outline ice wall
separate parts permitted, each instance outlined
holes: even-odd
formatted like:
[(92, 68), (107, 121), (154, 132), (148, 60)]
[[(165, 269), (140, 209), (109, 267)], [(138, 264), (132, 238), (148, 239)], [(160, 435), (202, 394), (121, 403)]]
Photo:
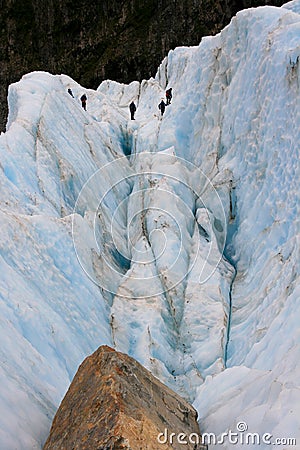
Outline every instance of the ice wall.
[[(296, 320), (299, 315), (299, 127), (299, 16), (282, 8), (259, 8), (254, 10), (241, 12), (218, 37), (204, 39), (198, 48), (191, 49), (189, 54), (185, 49), (176, 49), (161, 66), (156, 79), (176, 86), (176, 92), (183, 93), (176, 107), (184, 106), (176, 117), (167, 116), (161, 128), (161, 145), (176, 145), (164, 130), (172, 128), (173, 136), (181, 136), (183, 126), (189, 132), (180, 151), (185, 157), (195, 161), (210, 178), (217, 190), (229, 189), (229, 220), (225, 255), (236, 268), (236, 276), (231, 287), (231, 311), (226, 366), (230, 368), (213, 377), (207, 377), (205, 384), (200, 387), (195, 404), (200, 412), (202, 428), (222, 432), (229, 429), (236, 431), (236, 423), (245, 419), (251, 432), (272, 433), (274, 443), (276, 437), (299, 437), (299, 423), (296, 418), (299, 411), (299, 387), (296, 382), (299, 372), (299, 327)], [(291, 2), (288, 6), (298, 12), (299, 2)], [(228, 442), (219, 447), (231, 448)], [(178, 60), (185, 63), (173, 64)]]
[[(177, 49), (171, 52), (159, 68), (156, 78), (126, 86), (110, 81), (103, 82), (97, 91), (86, 90), (67, 77), (34, 72), (10, 87), (8, 131), (0, 137), (1, 167), (1, 223), (0, 256), (1, 342), (0, 447), (7, 449), (41, 448), (55, 410), (81, 360), (101, 344), (109, 344), (135, 357), (172, 388), (194, 401), (199, 413), (202, 430), (219, 434), (229, 429), (236, 430), (237, 421), (245, 420), (251, 432), (270, 433), (275, 437), (299, 437), (298, 419), (299, 389), (296, 383), (299, 354), (298, 316), (299, 280), (299, 55), (300, 16), (289, 9), (265, 7), (241, 12), (219, 36), (203, 39), (199, 47)], [(174, 96), (162, 119), (157, 108), (167, 86), (172, 86)], [(129, 121), (128, 105), (133, 99), (137, 105), (136, 121)], [(81, 107), (79, 99), (84, 91), (88, 97), (86, 113)], [(287, 4), (297, 12), (299, 1)], [(74, 99), (66, 92), (69, 87), (73, 89)], [(231, 448), (227, 441), (219, 448)]]

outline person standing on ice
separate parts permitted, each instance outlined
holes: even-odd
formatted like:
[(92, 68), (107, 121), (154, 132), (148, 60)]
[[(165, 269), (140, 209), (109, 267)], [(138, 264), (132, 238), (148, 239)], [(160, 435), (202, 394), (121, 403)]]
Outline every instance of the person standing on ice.
[(87, 98), (86, 94), (83, 94), (81, 97), (82, 108), (86, 111), (86, 106)]
[(158, 108), (159, 108), (161, 112), (161, 115), (162, 117), (165, 111), (166, 104), (165, 103), (163, 98), (158, 106)]
[(74, 98), (73, 92), (72, 92), (71, 88), (68, 88), (68, 93)]
[(136, 111), (136, 107), (134, 102), (132, 101), (129, 106), (130, 111), (131, 115), (131, 120), (135, 120), (134, 115)]
[(166, 105), (172, 104), (171, 103), (172, 95), (172, 88), (169, 88), (166, 92)]

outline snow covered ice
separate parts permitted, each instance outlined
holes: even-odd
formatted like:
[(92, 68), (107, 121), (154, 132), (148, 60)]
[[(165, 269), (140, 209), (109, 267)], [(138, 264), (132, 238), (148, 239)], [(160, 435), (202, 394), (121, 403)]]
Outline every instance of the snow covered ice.
[[(84, 89), (67, 76), (36, 72), (27, 75), (9, 88), (9, 114), (7, 132), (0, 136), (1, 230), (0, 243), (1, 357), (0, 380), (0, 448), (4, 450), (41, 449), (48, 433), (53, 416), (81, 361), (101, 344), (107, 344), (133, 356), (176, 391), (193, 402), (198, 411), (201, 431), (220, 435), (229, 430), (236, 431), (238, 422), (246, 422), (249, 432), (272, 435), (272, 443), (278, 438), (296, 438), (297, 444), (280, 448), (300, 448), (299, 411), (299, 240), (300, 42), (300, 2), (295, 0), (282, 8), (266, 7), (241, 11), (219, 35), (202, 39), (200, 46), (174, 49), (162, 63), (154, 79), (124, 85), (111, 81), (102, 82), (97, 91)], [(168, 87), (173, 87), (173, 99), (161, 120), (157, 106)], [(137, 105), (136, 120), (130, 122), (128, 105), (133, 99)], [(87, 113), (82, 109), (79, 99), (84, 91), (87, 95)], [(245, 448), (226, 441), (215, 448)], [(262, 443), (251, 448), (270, 448)], [(67, 88), (72, 88), (75, 99), (68, 94)]]

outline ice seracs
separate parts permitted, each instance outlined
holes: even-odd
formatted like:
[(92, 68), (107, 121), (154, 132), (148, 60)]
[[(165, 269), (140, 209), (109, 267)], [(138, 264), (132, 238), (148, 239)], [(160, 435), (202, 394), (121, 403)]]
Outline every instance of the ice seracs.
[[(219, 35), (203, 39), (199, 47), (174, 49), (162, 63), (155, 78), (126, 86), (107, 80), (95, 91), (84, 89), (68, 77), (36, 72), (25, 76), (9, 90), (9, 116), (7, 132), (0, 137), (1, 167), (1, 222), (0, 255), (1, 340), (0, 447), (7, 449), (41, 448), (55, 411), (81, 361), (101, 344), (107, 344), (133, 356), (174, 389), (193, 401), (198, 410), (202, 430), (219, 434), (229, 429), (235, 430), (237, 421), (245, 421), (250, 431), (271, 434), (275, 437), (299, 437), (299, 326), (299, 187), (299, 42), (300, 28), (299, 1), (292, 1), (284, 8), (264, 7), (240, 12)], [(161, 121), (156, 108), (168, 85), (173, 87), (173, 98)], [(133, 100), (137, 106), (134, 124), (130, 121), (128, 105)], [(87, 111), (82, 110), (80, 98), (85, 91), (87, 98)], [(231, 448), (226, 441), (221, 448)], [(72, 88), (74, 99), (67, 93)]]

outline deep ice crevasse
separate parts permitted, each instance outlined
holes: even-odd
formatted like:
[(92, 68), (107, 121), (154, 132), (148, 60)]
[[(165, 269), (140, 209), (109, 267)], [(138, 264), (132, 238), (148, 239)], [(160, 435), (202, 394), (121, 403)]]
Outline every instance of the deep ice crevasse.
[[(1, 341), (0, 448), (40, 448), (47, 434), (50, 420), (79, 363), (100, 344), (114, 345), (131, 354), (177, 391), (195, 399), (202, 430), (219, 433), (234, 427), (237, 420), (246, 420), (251, 431), (291, 437), (297, 433), (298, 419), (299, 301), (299, 191), (299, 67), (299, 15), (282, 8), (263, 7), (239, 13), (220, 35), (204, 39), (199, 47), (172, 50), (159, 69), (157, 78), (126, 86), (110, 81), (103, 82), (97, 91), (88, 90), (88, 113), (82, 110), (79, 99), (84, 89), (67, 76), (53, 76), (40, 72), (26, 75), (21, 82), (10, 87), (8, 132), (0, 136), (1, 166), (1, 220), (0, 257)], [(167, 84), (173, 87), (174, 97), (163, 118), (159, 120), (157, 107)], [(128, 105), (132, 99), (139, 100), (135, 123), (128, 123)], [(236, 275), (231, 291), (231, 325), (228, 342), (229, 291), (234, 272), (228, 260), (236, 265)], [(227, 228), (227, 241), (222, 211), (218, 206), (219, 197), (224, 208)], [(83, 268), (79, 265), (73, 245), (72, 231)], [(66, 93), (68, 86), (75, 93), (75, 101)], [(194, 171), (178, 157), (195, 164)], [(175, 284), (187, 272), (184, 283)], [(296, 8), (299, 2), (290, 2), (289, 7)], [(225, 258), (220, 258), (225, 243)]]

